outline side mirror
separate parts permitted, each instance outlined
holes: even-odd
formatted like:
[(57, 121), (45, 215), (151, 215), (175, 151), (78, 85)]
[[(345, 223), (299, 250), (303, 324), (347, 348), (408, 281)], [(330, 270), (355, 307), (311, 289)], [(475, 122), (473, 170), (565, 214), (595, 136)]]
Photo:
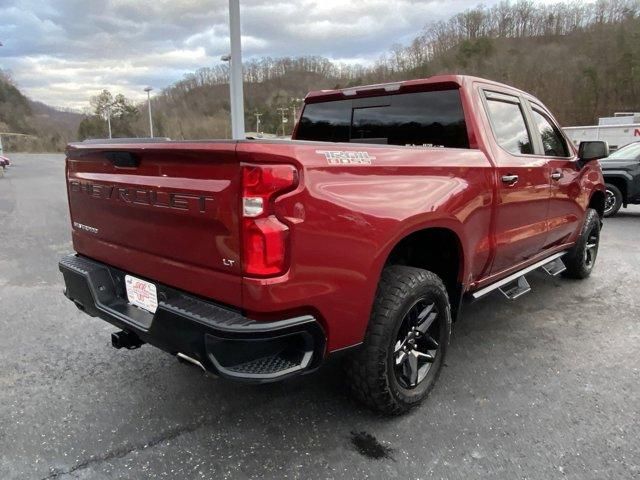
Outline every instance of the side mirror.
[(581, 161), (586, 162), (600, 159), (605, 158), (609, 156), (609, 147), (607, 142), (603, 141), (584, 141), (579, 144), (578, 156)]

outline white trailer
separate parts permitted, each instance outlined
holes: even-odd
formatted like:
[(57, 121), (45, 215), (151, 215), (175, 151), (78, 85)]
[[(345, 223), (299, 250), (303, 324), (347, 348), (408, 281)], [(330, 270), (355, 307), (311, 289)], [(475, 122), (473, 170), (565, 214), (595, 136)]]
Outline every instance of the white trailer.
[(577, 146), (583, 141), (587, 141), (600, 140), (608, 142), (611, 152), (632, 142), (640, 140), (640, 113), (636, 113), (616, 112), (613, 117), (603, 117), (599, 119), (598, 125), (590, 126), (580, 126), (566, 127), (563, 129), (571, 141)]

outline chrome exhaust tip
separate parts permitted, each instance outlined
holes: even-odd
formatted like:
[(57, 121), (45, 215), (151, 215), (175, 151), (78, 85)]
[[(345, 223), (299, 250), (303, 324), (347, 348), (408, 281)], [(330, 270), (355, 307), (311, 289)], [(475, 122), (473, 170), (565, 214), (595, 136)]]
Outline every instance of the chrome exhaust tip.
[(180, 352), (179, 351), (176, 355), (179, 361), (189, 363), (196, 366), (200, 368), (204, 371), (206, 372), (205, 368), (200, 361), (199, 361)]

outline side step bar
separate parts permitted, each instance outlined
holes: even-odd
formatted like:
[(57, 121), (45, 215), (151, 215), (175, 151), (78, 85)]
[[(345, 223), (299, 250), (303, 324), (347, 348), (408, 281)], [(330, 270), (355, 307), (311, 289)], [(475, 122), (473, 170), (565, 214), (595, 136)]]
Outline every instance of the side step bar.
[(566, 268), (561, 258), (558, 258), (546, 264), (541, 267), (546, 273), (554, 277), (566, 270)]
[(568, 252), (559, 252), (519, 271), (512, 274), (505, 278), (472, 293), (472, 298), (476, 300), (498, 289), (509, 299), (515, 299), (529, 292), (531, 288), (524, 276), (528, 273), (540, 268), (550, 275), (555, 276), (559, 274), (566, 269), (561, 258)]
[(530, 285), (524, 276), (521, 276), (512, 282), (499, 288), (500, 292), (507, 298), (511, 300), (514, 300), (523, 295), (531, 291)]

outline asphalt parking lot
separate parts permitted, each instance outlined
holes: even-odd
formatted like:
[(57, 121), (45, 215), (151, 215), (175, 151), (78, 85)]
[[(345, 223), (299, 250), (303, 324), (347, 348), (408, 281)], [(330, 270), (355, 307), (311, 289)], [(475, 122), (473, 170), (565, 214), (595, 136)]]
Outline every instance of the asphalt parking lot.
[(13, 155), (14, 164), (0, 181), (0, 479), (285, 478), (488, 478), (529, 479), (572, 478), (577, 479), (640, 478), (640, 207), (629, 208), (606, 222), (597, 265), (592, 277), (582, 282), (531, 275), (533, 292), (512, 303), (496, 294), (467, 307), (463, 317), (455, 326), (449, 356), (438, 384), (425, 404), (404, 417), (388, 419), (374, 415), (348, 398), (337, 363), (330, 364), (314, 375), (265, 386), (240, 385), (212, 378), (147, 345), (136, 351), (119, 351), (110, 347), (111, 325), (80, 313), (63, 295), (57, 259), (71, 250), (62, 155)]

